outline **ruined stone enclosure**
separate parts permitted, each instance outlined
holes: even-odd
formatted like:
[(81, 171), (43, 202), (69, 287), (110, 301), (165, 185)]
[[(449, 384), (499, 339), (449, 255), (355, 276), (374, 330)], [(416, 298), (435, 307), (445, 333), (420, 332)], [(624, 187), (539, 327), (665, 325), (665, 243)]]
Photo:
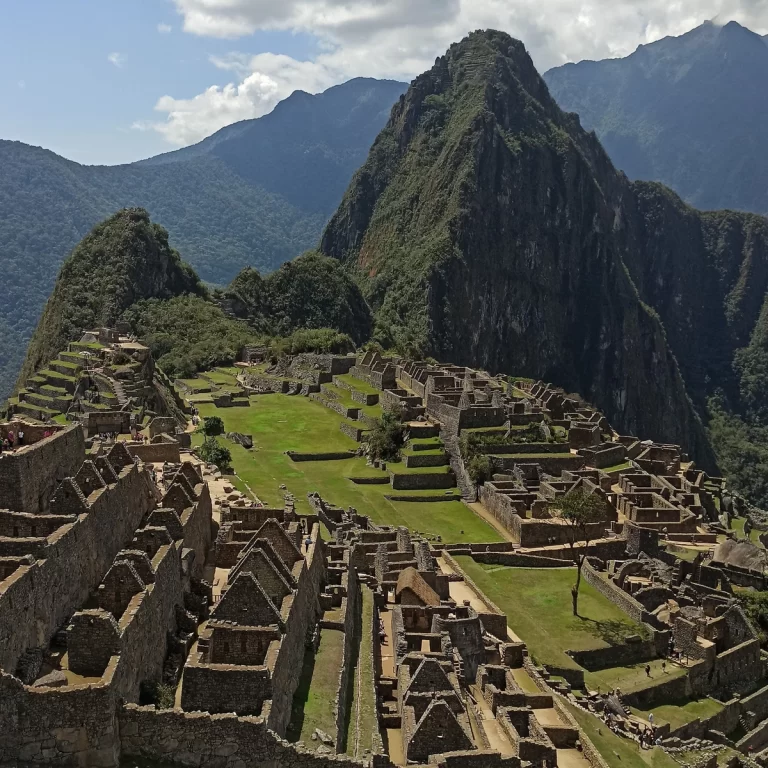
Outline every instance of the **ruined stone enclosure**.
[[(760, 638), (736, 600), (738, 589), (764, 590), (764, 555), (747, 542), (729, 541), (726, 482), (697, 470), (680, 448), (616, 434), (602, 415), (582, 399), (544, 383), (496, 376), (462, 367), (367, 354), (357, 356), (303, 355), (269, 366), (209, 374), (215, 381), (237, 377), (238, 395), (195, 393), (193, 402), (221, 415), (237, 461), (266, 466), (262, 476), (281, 490), (265, 504), (252, 474), (249, 488), (198, 461), (171, 419), (156, 416), (149, 425), (150, 443), (104, 443), (86, 436), (87, 425), (40, 425), (31, 420), (0, 425), (0, 435), (24, 427), (26, 444), (0, 456), (0, 765), (123, 767), (144, 759), (152, 764), (246, 768), (409, 765), (604, 768), (612, 763), (583, 723), (609, 728), (634, 746), (653, 711), (659, 713), (655, 734), (665, 749), (715, 747), (760, 753), (768, 744), (768, 699)], [(280, 445), (276, 462), (261, 439), (226, 424), (232, 414), (260, 408), (266, 394), (326, 417), (312, 444)], [(574, 553), (583, 553), (583, 609), (600, 601), (608, 625), (631, 628), (623, 636), (585, 643), (568, 627), (554, 647), (548, 617), (568, 625)], [(399, 462), (366, 461), (363, 450), (330, 451), (328, 433), (360, 445), (385, 407), (399, 411), (406, 439)], [(596, 512), (579, 542), (560, 513), (562, 499), (575, 492), (592, 499)], [(546, 612), (534, 604), (537, 581), (565, 584)], [(669, 664), (669, 677), (637, 685), (636, 667)], [(319, 492), (291, 494), (290, 483), (308, 465)], [(282, 414), (271, 435), (307, 432)], [(358, 488), (373, 488), (364, 513), (348, 500)], [(350, 475), (327, 480), (331, 465), (352, 467)], [(479, 457), (488, 470), (480, 481), (470, 469)]]

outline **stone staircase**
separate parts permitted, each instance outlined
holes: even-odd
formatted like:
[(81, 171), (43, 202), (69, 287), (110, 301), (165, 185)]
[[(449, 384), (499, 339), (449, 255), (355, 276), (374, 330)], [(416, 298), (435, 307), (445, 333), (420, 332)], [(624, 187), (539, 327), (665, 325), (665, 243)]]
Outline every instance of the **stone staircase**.
[(459, 440), (457, 435), (442, 434), (442, 439), (450, 460), (450, 465), (454, 472), (458, 486), (464, 499), (471, 502), (477, 501), (477, 490), (464, 469), (463, 462), (460, 457), (459, 444)]
[(122, 383), (118, 380), (111, 377), (107, 377), (110, 384), (117, 399), (119, 407), (122, 409), (129, 401)]

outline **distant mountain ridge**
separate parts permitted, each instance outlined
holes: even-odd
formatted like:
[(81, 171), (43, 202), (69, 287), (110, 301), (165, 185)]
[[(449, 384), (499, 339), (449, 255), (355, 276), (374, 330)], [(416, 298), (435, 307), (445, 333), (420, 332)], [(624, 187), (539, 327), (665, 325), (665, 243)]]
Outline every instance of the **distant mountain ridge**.
[(0, 304), (0, 399), (9, 394), (38, 318), (53, 287), (55, 276), (66, 255), (96, 223), (123, 207), (142, 207), (169, 232), (170, 240), (206, 281), (225, 285), (246, 265), (267, 273), (316, 244), (325, 222), (337, 205), (354, 171), (365, 159), (370, 146), (406, 84), (358, 78), (315, 96), (296, 92), (265, 117), (229, 125), (199, 144), (140, 162), (121, 166), (82, 166), (44, 149), (10, 141), (0, 141), (0, 266), (4, 279), (4, 296)]
[(659, 181), (669, 186), (691, 204), (702, 209), (733, 209), (768, 214), (768, 133), (765, 129), (768, 112), (765, 85), (768, 80), (768, 47), (766, 39), (733, 21), (723, 26), (708, 21), (687, 33), (642, 46), (625, 58), (567, 64), (547, 71), (543, 77), (561, 109), (578, 113), (583, 127), (596, 132), (615, 165), (632, 179)]

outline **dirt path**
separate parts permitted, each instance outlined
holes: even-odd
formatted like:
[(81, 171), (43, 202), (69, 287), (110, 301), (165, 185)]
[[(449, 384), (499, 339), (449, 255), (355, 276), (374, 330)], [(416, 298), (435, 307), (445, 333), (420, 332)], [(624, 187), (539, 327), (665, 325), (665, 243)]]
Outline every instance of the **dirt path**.
[(515, 749), (501, 729), (495, 717), (491, 708), (483, 696), (478, 684), (473, 684), (469, 689), (476, 702), (481, 719), (481, 725), (489, 742), (490, 748), (499, 752), (504, 756), (515, 755)]
[(392, 613), (388, 610), (381, 610), (380, 617), (383, 623), (385, 632), (385, 642), (380, 644), (381, 660), (381, 675), (387, 677), (395, 677), (394, 657), (394, 653), (392, 637)]

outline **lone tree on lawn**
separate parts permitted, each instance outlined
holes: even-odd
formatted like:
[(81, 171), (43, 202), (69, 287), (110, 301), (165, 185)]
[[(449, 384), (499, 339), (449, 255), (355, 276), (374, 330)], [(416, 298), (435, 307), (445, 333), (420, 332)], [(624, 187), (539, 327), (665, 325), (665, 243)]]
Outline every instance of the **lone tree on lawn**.
[[(590, 541), (589, 525), (599, 522), (605, 518), (606, 506), (605, 500), (597, 493), (589, 493), (582, 488), (577, 488), (551, 502), (550, 507), (553, 512), (568, 524), (570, 532), (570, 545), (574, 561), (577, 566), (577, 575), (575, 583), (571, 589), (573, 614), (578, 617), (578, 601), (582, 569), (587, 553)], [(576, 542), (583, 542), (584, 546), (580, 551), (576, 549)]]

